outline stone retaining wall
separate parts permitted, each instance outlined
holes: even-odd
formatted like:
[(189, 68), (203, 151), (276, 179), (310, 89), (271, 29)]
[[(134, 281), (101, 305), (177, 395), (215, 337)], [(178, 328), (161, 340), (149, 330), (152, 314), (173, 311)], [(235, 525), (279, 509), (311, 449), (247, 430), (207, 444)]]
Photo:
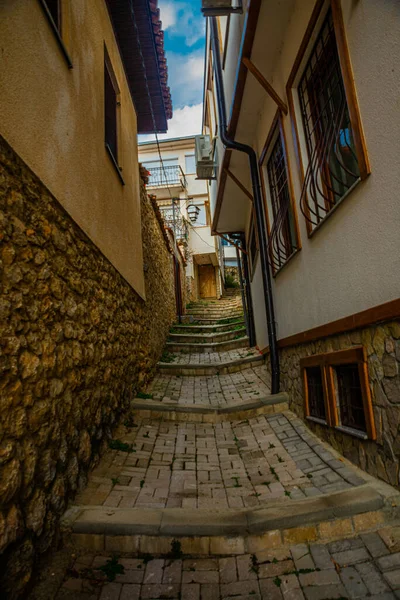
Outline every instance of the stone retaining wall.
[(400, 431), (400, 322), (390, 322), (368, 328), (289, 348), (280, 350), (282, 391), (288, 392), (290, 397), (290, 408), (304, 419), (304, 397), (300, 366), (300, 359), (310, 355), (346, 349), (361, 344), (367, 349), (370, 387), (377, 435), (377, 442), (360, 440), (352, 436), (307, 420), (307, 424), (320, 438), (324, 439), (347, 458), (364, 470), (395, 486), (399, 486)]
[(97, 460), (107, 442), (112, 430), (138, 389), (146, 384), (162, 351), (170, 325), (175, 317), (175, 305), (172, 259), (166, 240), (144, 188), (141, 183), (142, 226), (146, 300), (142, 300), (4, 141), (0, 137), (0, 257), (1, 261), (0, 320), (0, 589), (9, 599), (16, 598), (29, 581), (36, 557), (47, 550), (55, 540), (58, 521), (68, 501), (85, 482), (88, 470)]

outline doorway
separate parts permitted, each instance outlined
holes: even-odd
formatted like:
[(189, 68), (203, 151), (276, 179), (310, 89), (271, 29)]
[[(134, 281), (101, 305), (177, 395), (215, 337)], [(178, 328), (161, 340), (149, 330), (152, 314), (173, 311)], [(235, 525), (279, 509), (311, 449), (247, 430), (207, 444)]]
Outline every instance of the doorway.
[(217, 294), (215, 272), (215, 267), (212, 265), (198, 265), (199, 288), (199, 292), (200, 298), (216, 298)]

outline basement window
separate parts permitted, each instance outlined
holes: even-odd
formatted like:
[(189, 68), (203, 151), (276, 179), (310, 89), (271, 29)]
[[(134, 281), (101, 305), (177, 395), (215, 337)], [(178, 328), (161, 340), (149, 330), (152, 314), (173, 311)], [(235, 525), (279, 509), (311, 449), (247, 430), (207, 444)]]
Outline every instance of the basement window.
[(310, 356), (301, 360), (300, 364), (303, 376), (304, 392), (304, 411), (307, 419), (322, 423), (346, 433), (362, 439), (376, 439), (376, 434), (369, 385), (367, 362), (365, 351), (363, 347), (355, 347), (347, 350)]

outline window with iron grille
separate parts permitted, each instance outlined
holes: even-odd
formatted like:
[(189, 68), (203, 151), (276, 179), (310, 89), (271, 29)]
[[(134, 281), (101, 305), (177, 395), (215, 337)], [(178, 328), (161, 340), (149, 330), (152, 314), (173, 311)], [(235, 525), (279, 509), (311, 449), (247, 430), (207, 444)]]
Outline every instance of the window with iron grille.
[(57, 30), (61, 33), (61, 11), (60, 0), (44, 0), (45, 3), (51, 16), (55, 26), (56, 26)]
[(278, 125), (273, 137), (273, 145), (266, 163), (266, 172), (268, 180), (269, 205), (270, 219), (271, 225), (269, 235), (269, 242), (270, 258), (274, 270), (281, 268), (297, 248), (296, 243), (296, 236), (294, 220), (289, 188), (288, 171), (285, 152), (281, 133)]
[(309, 417), (310, 416), (326, 422), (326, 412), (324, 396), (324, 390), (322, 372), (321, 368), (318, 366), (306, 368), (307, 393)]
[(117, 127), (117, 92), (115, 88), (109, 66), (105, 60), (104, 69), (104, 99), (105, 107), (104, 105), (105, 113), (105, 143), (107, 148), (116, 162), (118, 162), (118, 150)]
[(360, 178), (360, 173), (353, 135), (335, 36), (331, 9), (326, 17), (298, 85), (298, 94), (308, 156), (308, 166), (304, 182), (300, 204), (303, 213), (313, 228), (317, 226)]
[(337, 395), (340, 423), (342, 426), (364, 432), (366, 432), (366, 423), (361, 385), (358, 364), (347, 364), (345, 365), (339, 365), (335, 367), (335, 371), (337, 384)]

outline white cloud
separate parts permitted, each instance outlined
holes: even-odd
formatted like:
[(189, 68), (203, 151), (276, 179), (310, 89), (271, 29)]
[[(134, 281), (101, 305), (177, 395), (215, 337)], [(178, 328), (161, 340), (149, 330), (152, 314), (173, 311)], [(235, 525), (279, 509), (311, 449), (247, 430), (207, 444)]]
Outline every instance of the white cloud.
[(168, 82), (171, 90), (174, 108), (178, 109), (184, 106), (197, 104), (203, 100), (204, 56), (203, 51), (197, 51), (186, 55), (178, 54), (171, 52), (167, 55), (168, 65)]
[[(168, 133), (157, 136), (160, 140), (165, 139), (176, 138), (200, 134), (201, 132), (203, 106), (202, 103), (199, 104), (188, 106), (175, 110), (173, 117), (168, 123)], [(138, 141), (141, 142), (155, 140), (155, 136), (151, 134), (138, 136)]]
[(205, 27), (205, 19), (200, 15), (195, 15), (190, 2), (175, 1), (167, 0), (160, 0), (159, 5), (161, 19), (164, 31), (168, 29), (170, 35), (175, 36), (184, 37), (187, 46), (192, 46), (200, 39), (204, 37)]

